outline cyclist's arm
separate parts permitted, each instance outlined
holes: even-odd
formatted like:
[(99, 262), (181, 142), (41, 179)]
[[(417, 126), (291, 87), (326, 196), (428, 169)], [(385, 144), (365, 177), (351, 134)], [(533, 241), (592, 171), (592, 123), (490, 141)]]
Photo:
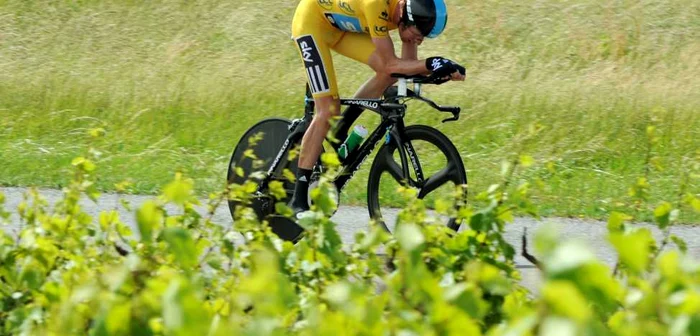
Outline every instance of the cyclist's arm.
[(401, 59), (408, 60), (417, 60), (418, 54), (418, 45), (414, 43), (407, 42), (403, 42), (402, 45), (402, 54)]
[(428, 71), (425, 65), (425, 60), (409, 59), (401, 59), (396, 56), (393, 43), (390, 37), (386, 36), (387, 37), (373, 37), (372, 40), (376, 48), (375, 52), (370, 57), (370, 64), (375, 71), (389, 75), (393, 73), (398, 73), (410, 75), (424, 73)]
[(398, 73), (412, 75), (414, 74), (425, 73), (427, 69), (424, 61), (417, 60), (417, 52), (404, 45), (402, 47), (402, 56), (411, 56), (409, 57), (397, 58), (391, 37), (389, 35), (388, 20), (385, 13), (391, 12), (388, 7), (389, 2), (381, 1), (367, 1), (364, 9), (366, 16), (370, 35), (375, 46), (375, 51), (370, 57), (370, 66), (378, 73), (389, 75), (393, 73)]

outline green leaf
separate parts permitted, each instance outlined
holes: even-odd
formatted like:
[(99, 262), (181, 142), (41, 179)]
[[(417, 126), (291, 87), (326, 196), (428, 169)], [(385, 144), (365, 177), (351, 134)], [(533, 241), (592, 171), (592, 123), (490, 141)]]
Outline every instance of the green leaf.
[(169, 250), (175, 257), (178, 263), (185, 269), (195, 266), (197, 262), (198, 253), (194, 242), (187, 230), (173, 227), (174, 228), (168, 228), (163, 231), (163, 238), (168, 244)]
[(670, 202), (662, 202), (654, 211), (655, 219), (660, 229), (664, 229), (670, 224), (673, 207)]
[(489, 308), (488, 303), (482, 299), (483, 295), (482, 291), (477, 287), (474, 284), (462, 282), (446, 288), (444, 292), (444, 299), (448, 302), (455, 305), (458, 308), (473, 318), (480, 319), (488, 312)]
[(337, 306), (342, 306), (348, 303), (351, 295), (351, 289), (350, 285), (344, 282), (333, 284), (327, 287), (323, 296), (328, 302)]
[(578, 242), (566, 242), (561, 245), (557, 246), (555, 250), (550, 253), (552, 254), (543, 259), (545, 265), (545, 269), (547, 273), (552, 275), (568, 271), (596, 261), (595, 255), (584, 245)]
[(107, 270), (103, 273), (101, 278), (103, 282), (107, 287), (111, 291), (116, 291), (120, 289), (128, 279), (130, 275), (128, 267), (122, 265), (122, 266), (115, 267)]
[(690, 202), (691, 205), (696, 212), (700, 212), (700, 198), (694, 197)]
[(677, 251), (667, 251), (660, 256), (656, 261), (658, 270), (661, 275), (666, 278), (673, 279), (677, 278), (682, 274), (679, 272), (680, 266), (680, 257)]
[(487, 218), (487, 216), (483, 213), (479, 212), (470, 217), (469, 222), (470, 227), (472, 230), (479, 231), (487, 231), (490, 223)]
[(577, 327), (575, 323), (571, 320), (559, 317), (553, 316), (547, 316), (544, 320), (540, 326), (538, 336), (574, 336), (578, 335), (577, 331)]
[(396, 230), (396, 237), (398, 242), (402, 249), (409, 252), (414, 250), (420, 246), (426, 241), (419, 227), (412, 223), (401, 223)]
[(183, 205), (183, 204), (191, 199), (193, 195), (193, 187), (194, 183), (191, 179), (183, 178), (182, 173), (176, 173), (175, 179), (164, 188), (163, 193), (167, 200), (179, 205)]
[(670, 235), (670, 239), (674, 242), (681, 252), (686, 253), (687, 253), (687, 245), (685, 241), (681, 238), (675, 235)]
[(116, 211), (102, 211), (99, 215), (99, 220), (100, 226), (103, 231), (105, 231), (110, 227), (112, 223), (116, 222), (118, 219), (118, 212)]
[(286, 168), (283, 171), (283, 175), (285, 179), (291, 182), (295, 182), (296, 180), (295, 174), (290, 170)]
[(577, 322), (582, 323), (591, 318), (593, 314), (586, 299), (572, 283), (568, 281), (552, 281), (544, 284), (542, 291), (542, 297), (555, 314), (568, 317)]
[(480, 263), (478, 269), (479, 285), (492, 294), (506, 296), (511, 290), (511, 284), (507, 278), (503, 275), (501, 270), (495, 266), (485, 263)]
[(273, 197), (278, 200), (282, 200), (286, 198), (287, 196), (285, 188), (284, 190), (284, 186), (283, 182), (279, 181), (271, 181), (269, 184), (269, 190)]
[(645, 270), (649, 262), (652, 242), (654, 241), (650, 231), (644, 227), (631, 232), (623, 233), (614, 233), (610, 235), (610, 241), (616, 249), (619, 255), (620, 261), (624, 264), (629, 267), (630, 270), (636, 273), (640, 273)]
[(607, 228), (609, 232), (620, 232), (624, 230), (624, 222), (627, 221), (632, 220), (632, 217), (620, 212), (612, 212), (608, 220)]
[(286, 217), (290, 217), (294, 215), (293, 211), (286, 203), (282, 202), (278, 202), (276, 203), (275, 204), (275, 213)]
[(446, 200), (441, 198), (436, 200), (435, 201), (435, 211), (439, 214), (448, 214), (450, 209), (453, 208), (453, 203), (448, 200)]
[(193, 335), (206, 335), (211, 320), (209, 316), (209, 312), (204, 306), (196, 295), (196, 286), (192, 284), (186, 279), (179, 277), (170, 280), (167, 284), (167, 288), (162, 296), (162, 313), (164, 325), (166, 330), (164, 334)]
[(130, 327), (131, 315), (131, 303), (127, 301), (128, 302), (121, 303), (114, 306), (110, 309), (105, 320), (105, 324), (107, 331), (109, 335), (126, 334), (128, 333)]
[(321, 160), (323, 164), (329, 167), (339, 167), (341, 164), (336, 153), (332, 152), (326, 152), (321, 155)]
[(336, 230), (336, 225), (332, 221), (328, 219), (324, 219), (322, 227), (323, 239), (324, 242), (322, 251), (325, 251), (326, 254), (334, 256), (334, 260), (339, 261), (337, 257), (341, 257), (345, 254), (341, 253), (342, 249), (342, 240), (340, 236)]
[(138, 228), (141, 236), (141, 241), (146, 242), (150, 242), (154, 231), (160, 228), (163, 220), (163, 211), (154, 201), (148, 200), (138, 209), (136, 218)]
[(252, 149), (248, 149), (244, 151), (243, 156), (243, 157), (248, 158), (254, 160), (258, 157), (254, 154), (254, 150)]
[(33, 289), (38, 289), (43, 283), (46, 279), (45, 278), (46, 275), (41, 266), (36, 261), (30, 260), (22, 266), (20, 273), (20, 279), (28, 288)]
[(335, 196), (334, 187), (330, 187), (329, 183), (323, 181), (319, 186), (319, 187), (312, 190), (311, 193), (314, 205), (318, 209), (322, 211), (325, 216), (330, 217), (334, 213), (338, 206)]
[(510, 223), (514, 221), (514, 218), (513, 213), (510, 209), (499, 214), (497, 218), (502, 221), (506, 223)]

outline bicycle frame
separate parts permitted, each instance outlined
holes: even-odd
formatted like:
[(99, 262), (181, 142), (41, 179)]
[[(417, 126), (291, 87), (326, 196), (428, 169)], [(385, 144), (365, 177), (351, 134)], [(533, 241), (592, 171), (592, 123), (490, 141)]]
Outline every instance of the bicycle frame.
[[(453, 117), (443, 120), (443, 122), (459, 120), (460, 107), (440, 106), (432, 101), (420, 96), (421, 83), (430, 83), (434, 78), (418, 76), (406, 76), (397, 74), (398, 80), (397, 95), (392, 99), (387, 100), (375, 99), (340, 99), (340, 104), (344, 106), (356, 107), (374, 112), (380, 115), (382, 119), (380, 123), (358, 149), (353, 152), (344, 160), (344, 164), (340, 173), (334, 181), (336, 189), (340, 192), (360, 168), (368, 156), (370, 156), (376, 146), (380, 142), (383, 135), (387, 135), (386, 142), (395, 141), (400, 157), (402, 170), (390, 169), (389, 173), (397, 180), (402, 180), (409, 184), (413, 182), (409, 177), (408, 165), (409, 159), (414, 170), (417, 184), (422, 186), (425, 182), (422, 168), (411, 143), (402, 141), (405, 130), (404, 117), (407, 107), (404, 103), (396, 103), (403, 98), (411, 98), (423, 101), (438, 111), (452, 113)], [(259, 186), (258, 191), (263, 190), (267, 185), (281, 161), (288, 153), (291, 145), (300, 142), (314, 115), (314, 103), (307, 83), (306, 89), (305, 114), (303, 118), (294, 120), (289, 127), (291, 131), (268, 171), (266, 177)], [(343, 115), (339, 123), (345, 122), (346, 116), (348, 124), (352, 124), (359, 114), (348, 116)], [(413, 80), (413, 91), (408, 89), (408, 82)], [(338, 144), (332, 147), (337, 151)]]
[[(387, 103), (380, 99), (340, 99), (340, 104), (344, 106), (356, 106), (379, 114), (383, 119), (358, 149), (350, 153), (348, 157), (344, 160), (344, 164), (340, 173), (334, 181), (335, 186), (340, 193), (347, 183), (361, 167), (364, 162), (371, 154), (386, 133), (386, 142), (394, 141), (398, 148), (403, 148), (399, 152), (402, 168), (401, 172), (395, 171), (391, 174), (399, 174), (403, 177), (409, 176), (408, 163), (410, 159), (418, 182), (423, 183), (423, 172), (413, 147), (410, 142), (402, 142), (405, 126), (403, 119), (407, 107), (403, 104)], [(307, 129), (313, 117), (314, 104), (312, 100), (307, 98), (304, 118), (295, 120), (290, 126), (291, 131), (269, 169), (265, 180), (260, 185), (259, 191), (265, 188), (273, 174), (279, 167), (281, 161), (288, 153), (293, 144), (299, 143)]]

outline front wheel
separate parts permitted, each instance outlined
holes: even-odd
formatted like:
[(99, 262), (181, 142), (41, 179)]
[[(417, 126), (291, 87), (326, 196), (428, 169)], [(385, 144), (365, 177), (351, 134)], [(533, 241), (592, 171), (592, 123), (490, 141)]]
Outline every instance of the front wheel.
[[(370, 171), (368, 181), (368, 208), (371, 218), (375, 220), (388, 231), (392, 231), (386, 223), (389, 218), (396, 215), (399, 209), (405, 207), (406, 201), (395, 191), (402, 186), (417, 189), (417, 197), (424, 200), (426, 207), (434, 210), (446, 201), (457, 207), (466, 203), (466, 190), (467, 178), (465, 169), (458, 151), (446, 136), (436, 129), (422, 125), (413, 125), (406, 128), (402, 135), (403, 148), (399, 149), (395, 140), (384, 144), (378, 152)], [(460, 223), (455, 216), (438, 215), (439, 220), (452, 229), (458, 230)], [(406, 152), (408, 168), (404, 170), (399, 150)], [(403, 172), (408, 170), (408, 176)]]

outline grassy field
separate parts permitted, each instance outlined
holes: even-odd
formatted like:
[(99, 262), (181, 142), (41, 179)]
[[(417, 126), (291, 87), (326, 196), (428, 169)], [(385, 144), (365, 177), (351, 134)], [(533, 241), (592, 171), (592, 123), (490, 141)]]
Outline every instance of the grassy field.
[[(229, 155), (244, 130), (262, 118), (274, 116), (293, 118), (301, 115), (304, 73), (290, 37), (290, 23), (297, 1), (232, 0), (70, 0), (0, 0), (0, 185), (59, 187), (67, 181), (70, 161), (88, 147), (87, 128), (104, 127), (108, 134), (96, 144), (102, 153), (100, 188), (113, 191), (115, 183), (131, 178), (134, 193), (153, 193), (178, 171), (195, 178), (200, 193), (222, 189)], [(652, 1), (456, 0), (448, 1), (450, 20), (444, 36), (424, 43), (420, 56), (443, 55), (467, 65), (468, 81), (426, 89), (426, 95), (441, 103), (463, 106), (463, 118), (456, 123), (440, 124), (443, 116), (416, 103), (409, 112), (408, 124), (421, 123), (437, 127), (455, 141), (467, 167), (472, 190), (482, 190), (498, 180), (502, 162), (522, 154), (532, 155), (537, 163), (522, 178), (540, 177), (546, 183), (532, 191), (544, 215), (604, 217), (612, 210), (632, 212), (628, 189), (644, 172), (648, 156), (663, 168), (650, 170), (651, 202), (678, 200), (680, 180), (691, 171), (689, 160), (697, 160), (700, 148), (700, 2), (693, 0)], [(368, 67), (337, 56), (335, 60), (342, 95), (349, 95), (372, 74)], [(364, 205), (366, 170), (348, 186), (344, 200)], [(658, 140), (648, 155), (647, 127), (654, 124)], [(686, 192), (700, 193), (700, 181), (691, 179)], [(533, 137), (525, 138), (534, 124), (542, 129)], [(368, 116), (360, 119), (368, 127), (377, 121)], [(698, 218), (687, 217), (685, 221), (700, 222)]]

